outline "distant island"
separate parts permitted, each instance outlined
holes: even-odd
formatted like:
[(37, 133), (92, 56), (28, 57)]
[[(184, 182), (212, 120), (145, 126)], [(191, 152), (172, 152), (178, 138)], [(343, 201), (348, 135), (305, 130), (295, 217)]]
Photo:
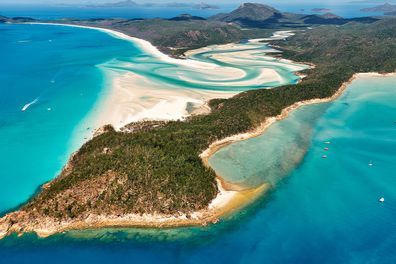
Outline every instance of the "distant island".
[(141, 5), (131, 0), (126, 0), (124, 1), (116, 2), (112, 3), (98, 4), (96, 5), (92, 4), (86, 5), (86, 7), (103, 8), (123, 7), (136, 7)]
[(331, 12), (331, 9), (325, 8), (314, 8), (310, 10), (313, 12)]
[[(272, 46), (282, 51), (282, 58), (313, 65), (302, 73), (308, 76), (297, 84), (278, 87), (274, 89), (261, 89), (244, 92), (229, 99), (215, 99), (208, 102), (209, 113), (191, 116), (184, 121), (148, 121), (128, 124), (126, 131), (117, 131), (110, 125), (105, 126), (93, 139), (84, 144), (80, 150), (72, 156), (60, 175), (54, 180), (42, 186), (37, 195), (16, 211), (9, 213), (0, 219), (0, 237), (13, 233), (37, 232), (41, 237), (72, 229), (124, 226), (157, 227), (192, 225), (204, 225), (217, 222), (222, 215), (230, 210), (229, 203), (209, 207), (214, 199), (229, 194), (241, 196), (249, 200), (269, 189), (269, 185), (251, 190), (242, 190), (237, 186), (229, 185), (208, 166), (208, 158), (220, 148), (237, 140), (262, 134), (271, 122), (285, 118), (289, 112), (305, 104), (324, 102), (336, 99), (357, 73), (366, 72), (390, 73), (396, 70), (396, 18), (377, 19), (373, 18), (345, 19), (329, 13), (325, 16), (289, 14), (264, 5), (247, 3), (230, 13), (218, 15), (205, 20), (184, 14), (176, 19), (130, 20), (103, 19), (83, 20), (59, 20), (42, 22), (103, 28), (121, 36), (128, 35), (148, 40), (168, 54), (180, 56), (187, 50), (207, 45), (238, 42), (247, 37), (267, 36), (276, 29), (300, 29), (315, 25), (321, 25), (310, 30), (299, 31), (286, 41), (280, 40), (271, 42)], [(21, 23), (19, 19), (3, 18), (4, 23)], [(183, 48), (183, 53), (173, 53), (174, 49)]]
[(392, 12), (396, 12), (396, 5), (393, 5), (389, 3), (384, 3), (386, 4), (375, 6), (376, 7), (366, 8), (361, 9), (362, 12), (381, 12), (386, 14), (390, 14)]

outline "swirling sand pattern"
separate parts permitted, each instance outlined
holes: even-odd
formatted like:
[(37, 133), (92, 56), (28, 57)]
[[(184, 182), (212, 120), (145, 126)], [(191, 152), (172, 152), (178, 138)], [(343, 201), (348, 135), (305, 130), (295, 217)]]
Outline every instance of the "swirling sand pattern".
[(191, 113), (186, 106), (191, 105), (193, 110), (199, 108), (209, 100), (215, 98), (228, 98), (240, 92), (255, 89), (270, 88), (298, 82), (300, 78), (294, 73), (309, 68), (307, 66), (269, 56), (280, 52), (270, 47), (265, 41), (276, 39), (283, 39), (291, 35), (291, 32), (278, 32), (272, 38), (253, 40), (238, 44), (216, 45), (187, 52), (185, 60), (173, 59), (157, 52), (149, 43), (134, 39), (119, 33), (105, 31), (110, 34), (115, 34), (119, 37), (132, 41), (141, 48), (142, 54), (123, 60), (113, 60), (100, 66), (112, 82), (112, 89), (104, 105), (100, 120), (100, 126), (111, 122), (117, 129), (130, 122), (146, 119), (174, 120), (182, 119)]

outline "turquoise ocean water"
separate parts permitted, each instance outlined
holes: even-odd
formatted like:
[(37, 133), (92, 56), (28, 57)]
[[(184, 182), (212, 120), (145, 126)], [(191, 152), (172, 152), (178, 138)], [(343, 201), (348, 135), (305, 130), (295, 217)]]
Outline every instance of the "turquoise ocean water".
[[(0, 67), (0, 165), (1, 169), (0, 176), (0, 213), (10, 209), (27, 200), (35, 191), (38, 186), (54, 177), (66, 162), (70, 154), (81, 145), (85, 137), (89, 137), (92, 132), (90, 117), (93, 113), (95, 105), (103, 91), (104, 81), (102, 69), (96, 66), (111, 60), (116, 53), (120, 59), (138, 52), (131, 43), (119, 40), (97, 31), (84, 29), (36, 25), (0, 25), (0, 50), (2, 61)], [(21, 111), (28, 103), (32, 104), (25, 111)]]
[[(396, 263), (396, 224), (396, 193), (394, 189), (396, 164), (396, 77), (366, 78), (355, 81), (342, 97), (335, 102), (304, 107), (294, 112), (286, 119), (273, 125), (265, 135), (226, 147), (209, 160), (216, 170), (227, 179), (251, 187), (268, 181), (274, 186), (269, 194), (217, 224), (209, 227), (154, 230), (131, 229), (127, 230), (115, 229), (76, 231), (41, 239), (33, 235), (11, 236), (0, 241), (0, 263), (143, 263)], [(1, 166), (6, 173), (1, 175), (0, 204), (5, 211), (27, 199), (41, 183), (53, 177), (67, 159), (68, 155), (90, 132), (87, 128), (94, 107), (104, 89), (100, 66), (114, 59), (114, 54), (121, 54), (116, 58), (122, 61), (139, 52), (129, 43), (115, 39), (96, 31), (60, 27), (41, 26), (30, 31), (8, 26), (0, 26), (2, 42), (9, 65), (2, 64), (0, 74), (1, 85), (0, 114)], [(15, 42), (28, 40), (44, 48), (32, 53), (32, 47), (10, 45), (11, 40)], [(21, 107), (37, 98), (37, 102), (22, 113)], [(57, 56), (51, 54), (54, 45), (61, 45)], [(76, 49), (74, 45), (97, 47), (94, 49)], [(380, 197), (385, 197), (385, 203), (377, 202)], [(62, 43), (55, 44), (58, 37), (62, 39)], [(40, 175), (33, 179), (26, 175)], [(27, 67), (20, 67), (23, 61)]]

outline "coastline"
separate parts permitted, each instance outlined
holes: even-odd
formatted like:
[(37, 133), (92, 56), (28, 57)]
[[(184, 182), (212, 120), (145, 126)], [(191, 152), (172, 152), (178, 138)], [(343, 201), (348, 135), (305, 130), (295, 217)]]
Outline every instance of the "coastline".
[[(227, 183), (218, 177), (217, 184), (219, 192), (217, 196), (209, 205), (207, 209), (192, 213), (191, 216), (182, 215), (178, 216), (170, 215), (143, 215), (129, 214), (122, 217), (116, 216), (90, 216), (84, 221), (79, 220), (70, 222), (52, 223), (50, 219), (42, 219), (31, 226), (20, 227), (14, 226), (10, 229), (6, 222), (10, 214), (3, 217), (0, 222), (0, 239), (10, 233), (14, 232), (19, 233), (34, 232), (43, 237), (68, 230), (73, 229), (79, 229), (120, 226), (133, 227), (167, 227), (201, 225), (205, 225), (210, 222), (216, 223), (219, 217), (226, 215), (246, 204), (269, 186), (264, 186), (254, 189), (241, 191), (229, 190)], [(193, 60), (180, 60), (168, 57), (167, 55), (163, 54), (149, 42), (128, 36), (120, 32), (99, 28), (74, 25), (50, 23), (24, 23), (27, 24), (32, 24), (62, 26), (85, 28), (102, 31), (115, 37), (138, 43), (140, 48), (146, 52), (162, 60), (174, 63), (184, 64), (190, 61), (196, 63), (192, 65), (197, 68), (212, 66), (212, 64)], [(240, 92), (235, 92), (195, 90), (194, 95), (198, 94), (196, 101), (201, 106), (190, 113), (184, 113), (183, 116), (166, 116), (164, 120), (181, 119), (186, 116), (205, 113), (210, 111), (206, 103), (211, 99), (216, 98), (229, 98)], [(122, 81), (126, 82), (132, 79), (136, 79), (137, 75), (132, 74), (128, 74), (127, 78), (120, 76), (113, 79), (112, 87), (116, 89), (124, 91), (117, 93), (111, 92), (114, 100), (104, 100), (98, 103), (106, 110), (111, 109), (115, 105), (119, 105), (121, 99), (129, 98), (132, 91), (136, 97), (144, 96), (144, 91), (140, 91), (140, 94), (136, 94), (136, 89), (125, 94), (126, 88), (118, 83)], [(139, 116), (121, 115), (116, 111), (112, 111), (113, 117), (106, 116), (105, 118), (101, 117), (97, 129), (109, 123), (119, 128), (131, 122), (141, 120)], [(158, 89), (157, 97), (164, 98), (166, 91)], [(50, 228), (40, 226), (40, 222), (49, 224), (47, 220), (52, 224)], [(185, 105), (184, 99), (179, 96), (176, 100)], [(161, 108), (156, 111), (162, 113), (165, 108)], [(183, 93), (193, 93), (187, 90)], [(192, 95), (185, 98), (191, 99)], [(176, 103), (179, 107), (181, 104)], [(41, 187), (45, 188), (46, 184)]]
[[(105, 77), (109, 89), (103, 91), (105, 99), (98, 100), (95, 110), (94, 122), (95, 130), (99, 129), (105, 125), (110, 124), (118, 130), (130, 123), (145, 120), (182, 120), (191, 114), (198, 113), (207, 113), (207, 108), (206, 103), (212, 99), (219, 98), (227, 99), (237, 94), (242, 91), (225, 91), (193, 89), (188, 88), (182, 89), (165, 89), (160, 85), (154, 83), (143, 76), (131, 72), (127, 72), (123, 74), (109, 70), (104, 65), (98, 65)], [(82, 28), (101, 31), (113, 37), (130, 42), (135, 45), (145, 53), (163, 62), (189, 67), (193, 69), (211, 71), (218, 70), (219, 66), (210, 63), (189, 59), (179, 59), (173, 58), (161, 52), (149, 42), (145, 40), (129, 36), (125, 34), (114, 30), (103, 28), (69, 24), (32, 22), (22, 24), (35, 25), (46, 25)], [(187, 103), (192, 103), (197, 110), (190, 114), (186, 109)], [(147, 89), (150, 89), (150, 96), (147, 96)], [(150, 97), (146, 100), (140, 100), (145, 97)]]
[(206, 226), (211, 223), (215, 224), (219, 222), (220, 218), (231, 214), (231, 213), (252, 202), (264, 192), (269, 189), (269, 185), (263, 185), (258, 188), (240, 191), (226, 190), (223, 186), (222, 180), (217, 179), (219, 190), (217, 197), (209, 204), (208, 209), (204, 209), (187, 215), (183, 214), (176, 215), (148, 214), (138, 215), (140, 214), (127, 214), (122, 216), (116, 215), (109, 215), (103, 216), (90, 214), (86, 218), (76, 220), (60, 222), (53, 222), (51, 218), (36, 218), (27, 225), (14, 224), (9, 227), (9, 222), (16, 218), (22, 218), (25, 216), (24, 212), (17, 211), (9, 214), (0, 219), (0, 239), (16, 232), (19, 236), (25, 233), (35, 233), (42, 238), (71, 230), (124, 227), (128, 228), (166, 228), (177, 227), (200, 226)]
[(151, 55), (165, 62), (167, 62), (182, 65), (187, 65), (191, 67), (200, 68), (213, 69), (213, 65), (209, 64), (210, 63), (201, 62), (193, 60), (185, 59), (179, 59), (173, 58), (165, 54), (160, 51), (153, 45), (148, 41), (139, 38), (133, 37), (121, 32), (115, 30), (104, 28), (88, 26), (58, 23), (29, 22), (22, 24), (39, 25), (46, 25), (61, 26), (81, 28), (96, 30), (106, 33), (114, 37), (132, 42), (142, 50)]
[[(128, 71), (121, 73), (108, 68), (105, 64), (98, 65), (105, 77), (108, 88), (103, 91), (103, 97), (107, 98), (99, 100), (95, 106), (94, 129), (98, 129), (110, 123), (117, 130), (132, 122), (147, 120), (183, 120), (191, 114), (208, 112), (206, 103), (212, 99), (219, 98), (227, 99), (245, 90), (244, 89), (231, 91), (198, 89), (187, 87), (180, 88), (170, 86), (164, 89), (164, 83), (156, 83), (143, 75)], [(215, 84), (225, 86), (232, 85), (238, 87), (257, 85), (264, 83), (279, 82), (281, 86), (285, 80), (274, 70), (263, 66), (260, 73), (256, 78), (246, 81), (242, 81), (237, 78), (244, 78), (246, 74), (243, 70), (238, 69), (238, 63), (233, 67), (222, 67), (214, 63), (191, 59), (194, 54), (216, 47), (221, 50), (229, 48), (240, 47), (247, 55), (252, 47), (248, 46), (243, 48), (240, 44), (235, 43), (220, 45), (216, 45), (189, 51), (185, 59), (176, 59), (162, 53), (148, 41), (133, 37), (117, 31), (105, 28), (59, 23), (51, 23), (34, 22), (23, 24), (36, 25), (46, 25), (72, 27), (96, 30), (103, 32), (112, 36), (132, 43), (145, 53), (163, 62), (185, 67), (187, 71), (195, 71), (209, 79), (213, 80)], [(286, 63), (290, 69), (297, 77), (302, 78), (297, 72), (304, 69), (306, 65), (277, 58), (280, 63)], [(202, 81), (190, 80), (182, 75), (177, 80), (195, 82), (200, 85), (214, 85)], [(187, 111), (187, 104), (192, 104), (196, 110), (191, 113)], [(220, 60), (232, 64), (232, 59), (222, 56)], [(236, 78), (235, 82), (229, 82)], [(275, 31), (274, 36), (277, 36)]]
[[(16, 226), (8, 227), (4, 222), (8, 215), (0, 220), (0, 239), (8, 234), (12, 232), (20, 233), (31, 232), (35, 232), (40, 236), (45, 237), (57, 233), (73, 229), (84, 229), (110, 227), (152, 227), (157, 228), (205, 225), (209, 223), (216, 223), (219, 217), (225, 216), (253, 201), (271, 187), (267, 184), (255, 189), (244, 190), (228, 183), (218, 175), (217, 180), (219, 191), (217, 196), (210, 204), (207, 209), (192, 213), (190, 216), (184, 215), (177, 216), (159, 215), (145, 215), (129, 214), (121, 217), (117, 216), (95, 216), (89, 215), (86, 219), (67, 222), (53, 223), (52, 228), (40, 228), (40, 222), (44, 223), (46, 219), (40, 219), (43, 221), (36, 221), (36, 226), (31, 228)], [(298, 102), (284, 109), (278, 116), (266, 118), (259, 127), (252, 131), (232, 136), (212, 143), (200, 156), (205, 166), (209, 167), (208, 160), (214, 153), (223, 147), (238, 141), (244, 140), (258, 136), (262, 134), (274, 123), (287, 117), (289, 113), (301, 106), (327, 102), (337, 99), (343, 92), (351, 82), (360, 76), (387, 76), (393, 74), (367, 73), (357, 73), (352, 76), (351, 79), (341, 85), (341, 86), (333, 96), (322, 99), (315, 99)], [(112, 30), (74, 25), (58, 24), (53, 25), (77, 27), (89, 28), (113, 33), (115, 32), (123, 35), (136, 41), (135, 38), (126, 35)], [(173, 60), (179, 60), (171, 58), (161, 53), (153, 46), (148, 42), (150, 46), (148, 48), (151, 52), (155, 48), (161, 55)], [(137, 39), (144, 45), (146, 41)], [(43, 24), (48, 25), (48, 23), (32, 23), (35, 24)]]
[[(200, 155), (201, 158), (204, 164), (207, 168), (210, 168), (209, 162), (209, 158), (218, 151), (222, 148), (236, 142), (250, 139), (262, 135), (271, 125), (288, 117), (290, 113), (299, 108), (308, 105), (324, 103), (333, 101), (339, 98), (348, 87), (353, 81), (360, 77), (387, 77), (396, 75), (396, 72), (392, 73), (386, 73), (369, 72), (365, 73), (356, 73), (347, 81), (342, 84), (336, 92), (331, 96), (326, 98), (318, 99), (312, 99), (304, 101), (297, 102), (283, 109), (279, 115), (271, 117), (266, 118), (259, 126), (251, 131), (231, 136), (214, 142), (204, 151)], [(228, 184), (232, 188), (237, 189), (238, 187)]]
[[(204, 110), (206, 102), (215, 98), (229, 98), (237, 94), (236, 92), (194, 90), (188, 89), (180, 90), (163, 89), (160, 84), (155, 84), (142, 76), (130, 72), (123, 74), (114, 73), (113, 77), (105, 77), (109, 81), (108, 90), (104, 96), (106, 98), (97, 104), (98, 113), (95, 126), (99, 128), (104, 126), (110, 123), (117, 130), (133, 122), (145, 120), (167, 121), (170, 120), (182, 120), (195, 112), (190, 113), (186, 109), (188, 104), (192, 104), (196, 108), (195, 113)], [(147, 88), (149, 88), (149, 96), (148, 93)], [(105, 76), (109, 74), (104, 73)]]
[[(219, 191), (218, 195), (210, 204), (207, 209), (200, 210), (189, 215), (181, 214), (177, 216), (173, 215), (147, 215), (129, 214), (122, 216), (100, 216), (90, 215), (83, 220), (76, 220), (65, 222), (54, 223), (49, 219), (35, 219), (35, 223), (31, 223), (27, 226), (23, 226), (19, 224), (10, 225), (11, 217), (12, 214), (23, 214), (15, 216), (23, 218), (24, 214), (18, 211), (7, 215), (0, 219), (0, 239), (12, 233), (18, 233), (19, 235), (29, 232), (34, 232), (40, 237), (46, 237), (58, 233), (73, 230), (112, 227), (130, 227), (153, 228), (196, 226), (205, 226), (210, 223), (216, 224), (221, 217), (229, 215), (233, 212), (249, 204), (269, 190), (271, 186), (268, 184), (263, 185), (255, 189), (241, 189), (234, 185), (227, 183), (222, 177), (217, 176), (217, 180)], [(396, 75), (396, 73), (379, 73), (372, 72), (368, 73), (356, 73), (347, 81), (342, 84), (333, 96), (321, 99), (314, 99), (298, 102), (282, 110), (281, 114), (274, 117), (269, 117), (264, 120), (259, 127), (249, 132), (235, 135), (212, 143), (200, 156), (205, 166), (209, 166), (208, 159), (221, 148), (238, 141), (245, 140), (261, 135), (274, 123), (285, 118), (293, 111), (302, 106), (323, 103), (332, 101), (338, 98), (356, 78), (363, 77), (384, 77)], [(48, 223), (53, 224), (48, 228)]]

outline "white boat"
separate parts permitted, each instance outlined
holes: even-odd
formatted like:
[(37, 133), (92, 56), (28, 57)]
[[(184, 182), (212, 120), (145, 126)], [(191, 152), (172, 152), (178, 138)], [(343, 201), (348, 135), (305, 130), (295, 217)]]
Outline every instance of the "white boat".
[(21, 110), (22, 111), (24, 112), (25, 111), (32, 105), (36, 103), (38, 100), (38, 98), (35, 99), (35, 100), (29, 103), (25, 104)]
[(384, 202), (385, 202), (384, 196), (383, 198), (382, 196), (379, 200), (379, 202), (383, 203)]

